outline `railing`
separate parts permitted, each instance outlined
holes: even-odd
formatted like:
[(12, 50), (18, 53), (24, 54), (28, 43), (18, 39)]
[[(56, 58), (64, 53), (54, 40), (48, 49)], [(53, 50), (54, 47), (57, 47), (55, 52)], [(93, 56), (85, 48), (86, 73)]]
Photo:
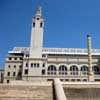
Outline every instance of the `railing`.
[(86, 71), (47, 71), (48, 76), (49, 75), (53, 75), (66, 76), (87, 76), (88, 74), (88, 72)]
[[(87, 54), (87, 49), (73, 48), (43, 48), (43, 53), (52, 54), (78, 54), (83, 55), (81, 54), (87, 55), (88, 53)], [(92, 54), (95, 55), (100, 55), (100, 49), (92, 49)]]
[(30, 48), (28, 47), (14, 47), (14, 49), (13, 50), (8, 52), (9, 53), (24, 53), (29, 54), (29, 52)]
[[(43, 48), (42, 50), (43, 54), (76, 54), (83, 55), (81, 54), (87, 55), (87, 49), (75, 48)], [(29, 53), (30, 48), (28, 47), (16, 47), (11, 51), (8, 52), (10, 53)], [(92, 49), (92, 54), (95, 55), (100, 55), (100, 49)]]
[[(46, 75), (43, 75), (48, 77), (50, 77), (48, 76), (55, 77), (68, 78), (88, 78), (88, 72), (86, 71), (69, 71), (65, 72), (53, 71), (47, 71)], [(100, 79), (100, 75), (98, 75), (94, 74), (94, 78), (96, 79)]]

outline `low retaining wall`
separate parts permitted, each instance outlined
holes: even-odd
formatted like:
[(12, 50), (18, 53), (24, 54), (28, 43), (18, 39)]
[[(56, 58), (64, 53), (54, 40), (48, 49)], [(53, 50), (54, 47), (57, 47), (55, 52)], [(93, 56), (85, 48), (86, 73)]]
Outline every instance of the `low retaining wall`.
[(47, 85), (47, 82), (46, 85), (42, 83), (41, 85), (37, 83), (38, 84), (34, 83), (33, 85), (31, 84), (32, 85), (28, 84), (30, 85), (26, 84), (28, 85), (23, 84), (23, 85), (18, 84), (14, 85), (8, 84), (10, 85), (3, 84), (5, 85), (0, 85), (0, 100), (53, 100), (53, 93), (52, 84)]
[(66, 97), (68, 100), (100, 100), (100, 83), (64, 83), (63, 86)]

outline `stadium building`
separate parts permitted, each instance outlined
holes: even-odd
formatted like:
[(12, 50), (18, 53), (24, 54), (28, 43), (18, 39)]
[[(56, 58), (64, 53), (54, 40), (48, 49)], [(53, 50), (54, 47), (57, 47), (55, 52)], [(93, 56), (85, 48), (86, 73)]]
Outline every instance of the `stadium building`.
[(88, 44), (88, 48), (84, 49), (78, 48), (43, 48), (43, 42), (44, 24), (44, 18), (42, 15), (42, 11), (41, 7), (39, 7), (36, 12), (35, 16), (32, 17), (32, 28), (31, 35), (30, 46), (28, 47), (13, 47), (15, 48), (11, 51), (9, 51), (5, 61), (4, 78), (4, 82), (5, 82), (9, 83), (10, 81), (17, 80), (26, 80), (30, 81), (35, 80), (51, 80), (55, 78), (60, 78), (61, 81), (88, 81), (100, 81), (100, 49), (92, 49), (91, 42), (91, 37), (89, 34), (87, 37)]

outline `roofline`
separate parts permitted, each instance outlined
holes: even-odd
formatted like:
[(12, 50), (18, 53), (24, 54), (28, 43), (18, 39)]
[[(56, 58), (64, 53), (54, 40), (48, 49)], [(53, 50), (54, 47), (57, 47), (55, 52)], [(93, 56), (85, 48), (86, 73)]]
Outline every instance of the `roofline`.
[[(88, 50), (85, 48), (43, 48), (42, 51), (43, 54), (62, 54), (75, 55), (88, 55)], [(15, 47), (13, 50), (8, 52), (10, 54), (16, 53), (17, 54), (22, 54), (20, 53), (25, 54), (29, 54), (30, 50), (30, 48), (28, 47)], [(92, 55), (100, 55), (100, 49), (92, 49)]]

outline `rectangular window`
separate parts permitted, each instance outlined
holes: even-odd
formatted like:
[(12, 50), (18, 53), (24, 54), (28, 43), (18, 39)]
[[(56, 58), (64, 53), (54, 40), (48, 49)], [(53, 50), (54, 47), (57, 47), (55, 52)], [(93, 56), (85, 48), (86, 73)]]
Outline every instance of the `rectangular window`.
[(29, 57), (28, 53), (26, 56), (27, 57)]
[(16, 65), (14, 65), (14, 68), (16, 68)]
[(34, 64), (34, 67), (36, 67), (36, 64)]
[(39, 63), (37, 63), (37, 67), (39, 67)]
[(14, 60), (17, 60), (17, 58), (14, 58)]
[(8, 83), (11, 81), (7, 80), (7, 84)]
[(26, 63), (26, 67), (28, 67), (28, 63)]
[(9, 68), (12, 66), (8, 65)]
[(39, 63), (34, 63), (34, 67), (39, 67)]
[(41, 66), (45, 67), (45, 64), (44, 64)]
[(42, 75), (45, 75), (45, 70), (42, 70)]
[(27, 75), (28, 73), (28, 69), (25, 69), (25, 70), (24, 74)]
[(33, 63), (31, 63), (31, 67), (33, 67)]
[(23, 60), (22, 56), (21, 58), (20, 56), (20, 60)]
[(9, 56), (9, 60), (12, 60), (11, 56), (10, 58)]
[(35, 23), (33, 21), (33, 27), (35, 27)]
[(13, 76), (17, 75), (15, 74), (17, 73), (13, 72)]
[(10, 72), (9, 73), (8, 71), (7, 76), (10, 76)]
[(19, 67), (21, 70), (22, 66), (22, 65), (20, 65)]
[(41, 21), (40, 25), (40, 29), (43, 25), (43, 24)]

